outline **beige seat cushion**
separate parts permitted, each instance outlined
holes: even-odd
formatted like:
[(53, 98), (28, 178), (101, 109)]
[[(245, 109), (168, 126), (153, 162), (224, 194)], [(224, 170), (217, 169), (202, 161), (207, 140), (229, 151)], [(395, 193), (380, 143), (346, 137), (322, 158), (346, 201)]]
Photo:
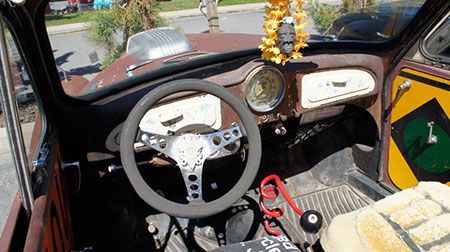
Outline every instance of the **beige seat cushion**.
[(420, 182), (416, 187), (396, 193), (381, 200), (372, 205), (347, 214), (336, 216), (325, 230), (321, 233), (321, 244), (325, 251), (359, 251), (433, 251), (445, 251), (450, 252), (450, 187), (437, 182)]

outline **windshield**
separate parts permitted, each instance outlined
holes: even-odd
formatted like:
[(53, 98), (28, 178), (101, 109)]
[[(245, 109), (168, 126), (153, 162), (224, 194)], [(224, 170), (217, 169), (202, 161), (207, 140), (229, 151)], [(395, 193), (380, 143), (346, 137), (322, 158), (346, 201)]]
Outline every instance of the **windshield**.
[[(264, 43), (261, 39), (271, 31), (270, 19), (265, 18), (269, 12), (263, 8), (275, 0), (266, 1), (259, 0), (219, 1), (217, 6), (212, 2), (213, 8), (206, 8), (207, 2), (188, 0), (166, 1), (96, 1), (69, 2), (65, 1), (51, 1), (47, 9), (46, 23), (53, 49), (56, 63), (64, 90), (68, 95), (81, 95), (97, 91), (110, 84), (149, 71), (155, 71), (164, 66), (218, 53), (252, 47), (257, 47)], [(311, 40), (330, 41), (387, 41), (399, 34), (414, 16), (423, 4), (424, 0), (395, 1), (359, 0), (305, 0), (301, 9), (291, 11), (298, 13), (306, 13), (306, 17), (302, 17), (302, 27), (296, 26), (297, 31), (310, 36), (302, 35), (306, 42)], [(280, 59), (277, 63), (284, 63)]]

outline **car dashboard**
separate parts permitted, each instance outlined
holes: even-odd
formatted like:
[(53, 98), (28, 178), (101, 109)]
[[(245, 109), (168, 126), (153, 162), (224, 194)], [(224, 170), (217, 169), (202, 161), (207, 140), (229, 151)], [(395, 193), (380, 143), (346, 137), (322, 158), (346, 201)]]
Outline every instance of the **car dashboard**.
[[(369, 112), (376, 122), (380, 122), (380, 99), (379, 94), (382, 85), (381, 80), (383, 65), (378, 57), (356, 54), (346, 55), (322, 54), (317, 56), (310, 56), (293, 61), (285, 66), (273, 64), (255, 57), (249, 57), (214, 65), (180, 74), (172, 79), (202, 79), (225, 87), (243, 100), (254, 116), (260, 126), (271, 125), (276, 135), (284, 135), (287, 129), (282, 123), (293, 118), (299, 120), (298, 125), (305, 125), (340, 115), (343, 110), (345, 104), (357, 106)], [(181, 94), (170, 101), (166, 99), (149, 111), (140, 124), (142, 128), (161, 134), (173, 131), (192, 132), (202, 132), (218, 130), (224, 125), (230, 125), (238, 120), (217, 98), (207, 95), (192, 97), (193, 94)], [(123, 119), (113, 127), (105, 140), (104, 145), (110, 154), (118, 153), (121, 127), (126, 118)], [(133, 99), (127, 96), (140, 95), (157, 83), (153, 82), (138, 88), (134, 88), (134, 92), (129, 92), (124, 96), (120, 95), (110, 101), (111, 107), (117, 99)], [(88, 156), (88, 161), (99, 161), (101, 155), (91, 152)], [(129, 105), (128, 103), (115, 111), (125, 110)], [(110, 112), (97, 115), (102, 116)]]

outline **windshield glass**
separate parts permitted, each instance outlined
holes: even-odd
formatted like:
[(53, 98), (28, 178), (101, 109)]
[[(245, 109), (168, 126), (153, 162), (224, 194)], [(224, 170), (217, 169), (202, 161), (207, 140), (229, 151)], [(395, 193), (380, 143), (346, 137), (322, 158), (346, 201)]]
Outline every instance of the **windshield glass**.
[[(51, 1), (47, 8), (47, 28), (53, 48), (56, 63), (65, 92), (70, 95), (81, 95), (97, 91), (110, 84), (144, 72), (155, 71), (167, 65), (209, 55), (212, 53), (223, 52), (258, 46), (263, 44), (262, 38), (272, 31), (271, 20), (267, 16), (270, 11), (263, 9), (278, 0), (265, 1), (259, 0), (218, 1), (218, 6), (213, 2), (203, 1), (197, 2), (192, 0), (160, 1), (155, 0), (137, 1), (82, 0), (80, 1)], [(296, 17), (304, 12), (307, 17), (301, 16), (301, 26), (296, 26), (298, 42), (300, 32), (310, 34), (300, 39), (326, 41), (386, 41), (397, 35), (415, 15), (425, 1), (421, 0), (391, 1), (365, 0), (304, 0), (303, 8), (291, 11)], [(297, 2), (293, 1), (290, 7), (294, 9)]]

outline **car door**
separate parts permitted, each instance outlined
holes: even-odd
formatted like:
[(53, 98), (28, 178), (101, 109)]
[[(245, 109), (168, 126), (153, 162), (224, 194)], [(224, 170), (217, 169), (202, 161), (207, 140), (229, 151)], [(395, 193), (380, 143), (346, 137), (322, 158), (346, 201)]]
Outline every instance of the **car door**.
[(450, 185), (450, 124), (449, 120), (450, 114), (450, 73), (448, 65), (450, 61), (450, 23), (448, 19), (448, 12), (435, 27), (422, 37), (400, 62), (393, 72), (392, 76), (389, 80), (392, 84), (390, 97), (386, 111), (387, 123), (387, 128), (390, 133), (389, 139), (387, 139), (389, 151), (384, 153), (388, 155), (387, 173), (383, 180), (390, 180), (397, 188), (404, 189), (413, 187), (420, 181), (438, 181)]
[[(18, 180), (15, 189), (5, 188), (5, 183), (0, 183), (2, 200), (6, 199), (4, 192), (11, 194), (14, 201), (11, 206), (7, 206), (7, 212), (2, 212), (1, 220), (6, 219), (6, 223), (1, 223), (4, 227), (0, 240), (0, 251), (69, 251), (73, 245), (73, 238), (67, 200), (65, 178), (63, 172), (64, 168), (71, 167), (76, 167), (76, 164), (66, 164), (62, 161), (58, 139), (54, 126), (49, 119), (49, 99), (40, 99), (45, 96), (44, 83), (48, 83), (40, 56), (35, 56), (31, 52), (36, 51), (37, 43), (32, 35), (27, 38), (32, 32), (24, 32), (23, 27), (16, 25), (22, 22), (17, 21), (15, 13), (8, 15), (0, 14), (0, 45), (1, 51), (0, 94), (2, 109), (0, 116), (4, 116), (4, 121), (0, 120), (0, 128), (7, 126), (0, 131), (9, 137), (0, 138), (2, 147), (8, 144), (13, 161), (10, 166), (1, 166), (2, 170), (11, 170), (15, 167)], [(20, 192), (14, 197), (18, 187)], [(22, 9), (14, 8), (20, 13)]]

